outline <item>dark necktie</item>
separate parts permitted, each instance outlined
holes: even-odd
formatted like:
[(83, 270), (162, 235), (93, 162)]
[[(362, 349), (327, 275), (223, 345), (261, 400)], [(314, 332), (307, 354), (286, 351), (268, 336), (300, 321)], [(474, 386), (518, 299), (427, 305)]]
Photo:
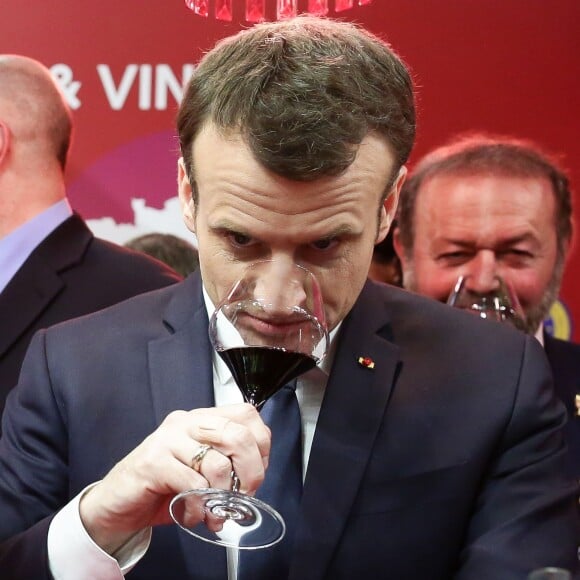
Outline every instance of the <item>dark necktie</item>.
[(288, 576), (290, 560), (302, 491), (302, 435), (300, 411), (295, 391), (296, 381), (284, 387), (265, 404), (260, 414), (272, 432), (272, 444), (269, 462), (264, 482), (257, 491), (256, 496), (276, 509), (282, 516), (286, 524), (286, 534), (282, 541), (273, 547), (252, 551), (240, 550), (238, 580), (282, 580)]

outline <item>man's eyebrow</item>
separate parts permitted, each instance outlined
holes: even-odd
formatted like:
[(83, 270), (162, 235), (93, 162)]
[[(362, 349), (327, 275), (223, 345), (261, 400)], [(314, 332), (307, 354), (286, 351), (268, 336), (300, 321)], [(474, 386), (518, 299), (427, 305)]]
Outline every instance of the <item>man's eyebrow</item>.
[(451, 245), (463, 248), (472, 248), (477, 245), (475, 240), (458, 239), (451, 237), (442, 236), (440, 237), (434, 237), (434, 245)]
[[(234, 223), (228, 219), (223, 219), (209, 226), (211, 230), (218, 231), (238, 233), (243, 235), (252, 236), (252, 235), (242, 224)], [(323, 239), (327, 239), (336, 237), (353, 235), (355, 232), (351, 225), (347, 224), (342, 224), (315, 238), (316, 240)]]
[(209, 225), (210, 229), (216, 231), (233, 232), (248, 235), (247, 231), (242, 225), (234, 223), (228, 219), (224, 219)]
[(503, 246), (511, 246), (516, 245), (522, 243), (526, 243), (528, 242), (534, 244), (538, 244), (538, 238), (531, 233), (528, 232), (523, 234), (502, 239), (498, 245)]
[(531, 240), (535, 241), (537, 238), (533, 233), (529, 232), (525, 232), (525, 233), (507, 238), (508, 241), (518, 242), (519, 241)]
[(341, 224), (319, 238), (317, 239), (323, 239), (336, 237), (352, 235), (354, 232), (353, 228), (347, 224)]
[[(532, 233), (526, 232), (526, 233), (497, 240), (499, 241), (494, 245), (501, 247), (505, 247), (527, 242), (537, 243), (537, 238)], [(471, 248), (477, 246), (477, 240), (473, 239), (474, 240), (457, 239), (450, 237), (442, 237), (440, 241), (460, 247), (465, 248)]]

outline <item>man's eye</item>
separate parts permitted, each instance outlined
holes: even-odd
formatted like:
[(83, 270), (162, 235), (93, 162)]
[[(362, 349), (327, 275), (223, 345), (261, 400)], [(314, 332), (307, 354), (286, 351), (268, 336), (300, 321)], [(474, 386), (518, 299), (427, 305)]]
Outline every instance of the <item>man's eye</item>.
[(336, 238), (326, 238), (315, 241), (311, 244), (314, 249), (321, 250), (327, 250), (335, 246), (338, 242)]
[(470, 256), (467, 252), (457, 251), (455, 252), (448, 252), (441, 255), (440, 256), (441, 259), (448, 260), (459, 260), (466, 259)]
[(230, 239), (234, 245), (239, 246), (246, 246), (250, 244), (251, 242), (251, 237), (240, 233), (238, 233), (233, 232), (229, 234)]
[(508, 251), (509, 252), (505, 252), (510, 255), (525, 258), (532, 257), (532, 255), (529, 251), (515, 248), (513, 248)]
[(534, 260), (534, 255), (529, 251), (513, 248), (498, 254), (498, 258), (504, 260), (507, 264), (515, 266), (524, 266), (530, 263)]

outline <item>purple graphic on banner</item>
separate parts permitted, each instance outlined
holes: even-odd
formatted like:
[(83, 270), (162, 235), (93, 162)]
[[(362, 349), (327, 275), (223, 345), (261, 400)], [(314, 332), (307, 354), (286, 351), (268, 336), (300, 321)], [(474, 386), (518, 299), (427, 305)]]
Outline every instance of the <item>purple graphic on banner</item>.
[(177, 174), (176, 165), (179, 154), (178, 140), (173, 130), (168, 130), (139, 138), (109, 151), (106, 155), (97, 160), (69, 185), (68, 190), (72, 205), (86, 218), (112, 217), (119, 222), (133, 221), (133, 212), (131, 206), (131, 199), (144, 199), (149, 206), (162, 208), (164, 201), (177, 195)]

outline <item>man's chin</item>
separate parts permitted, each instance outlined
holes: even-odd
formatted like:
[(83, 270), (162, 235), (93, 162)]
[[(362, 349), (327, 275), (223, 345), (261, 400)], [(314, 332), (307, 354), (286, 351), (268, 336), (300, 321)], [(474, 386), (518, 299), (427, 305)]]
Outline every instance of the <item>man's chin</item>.
[(535, 335), (538, 329), (548, 315), (549, 311), (549, 307), (544, 307), (543, 305), (534, 309), (529, 310), (526, 314), (525, 322), (524, 326), (523, 331), (531, 335)]

